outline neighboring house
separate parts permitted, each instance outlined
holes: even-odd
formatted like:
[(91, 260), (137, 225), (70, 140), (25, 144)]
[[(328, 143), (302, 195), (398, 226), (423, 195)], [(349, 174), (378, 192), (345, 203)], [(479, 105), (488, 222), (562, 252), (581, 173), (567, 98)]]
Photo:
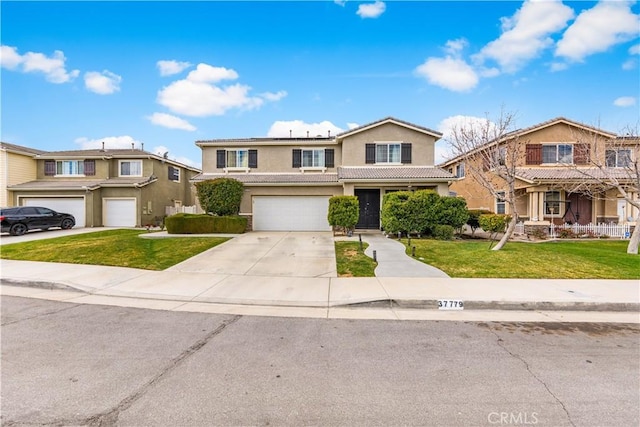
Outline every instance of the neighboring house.
[(158, 223), (165, 215), (166, 207), (195, 205), (195, 194), (190, 181), (200, 170), (142, 150), (133, 149), (103, 149), (45, 152), (35, 153), (32, 158), (36, 165), (36, 174), (31, 181), (7, 186), (12, 194), (11, 205), (38, 205), (75, 215), (77, 227), (111, 226), (132, 227)]
[(33, 155), (44, 153), (43, 151), (4, 142), (0, 142), (0, 206), (6, 207), (9, 206), (14, 206), (12, 193), (7, 187), (36, 179), (37, 173), (36, 162)]
[[(628, 138), (629, 146), (625, 147), (625, 138), (617, 137), (615, 134), (559, 117), (525, 129), (521, 129), (507, 134), (503, 140), (490, 142), (486, 147), (504, 158), (504, 142), (518, 137), (518, 153), (516, 189), (517, 200), (516, 207), (520, 218), (527, 225), (545, 227), (553, 223), (558, 224), (621, 223), (632, 222), (637, 215), (637, 210), (623, 199), (616, 189), (598, 189), (597, 180), (587, 177), (582, 171), (594, 172), (594, 162), (606, 165), (607, 172), (622, 181), (627, 180), (633, 198), (638, 198), (637, 190), (629, 178), (628, 160), (639, 155), (637, 138)], [(451, 186), (451, 191), (466, 199), (469, 209), (486, 209), (496, 213), (510, 213), (508, 204), (502, 199), (494, 197), (470, 175), (470, 168), (464, 161), (480, 161), (475, 157), (460, 156), (439, 165), (459, 177)], [(485, 165), (484, 173), (492, 173)], [(578, 183), (582, 184), (582, 189), (578, 188)]]
[(196, 145), (202, 149), (203, 172), (194, 178), (194, 182), (224, 177), (237, 179), (245, 185), (240, 214), (248, 216), (252, 230), (331, 230), (327, 221), (328, 199), (335, 195), (356, 195), (360, 202), (360, 215), (357, 229), (379, 229), (382, 198), (386, 193), (401, 190), (433, 189), (442, 195), (449, 195), (449, 183), (454, 177), (449, 172), (434, 166), (434, 145), (442, 135), (434, 130), (389, 117), (336, 135), (300, 137), (224, 139), (197, 141)]

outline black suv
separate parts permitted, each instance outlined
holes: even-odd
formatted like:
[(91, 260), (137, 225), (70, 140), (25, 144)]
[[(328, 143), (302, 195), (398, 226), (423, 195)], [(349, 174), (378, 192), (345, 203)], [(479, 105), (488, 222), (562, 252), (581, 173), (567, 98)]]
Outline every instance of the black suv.
[(57, 212), (45, 207), (27, 206), (21, 207), (10, 207), (0, 209), (1, 232), (4, 233), (8, 232), (12, 235), (24, 235), (28, 230), (35, 229), (47, 230), (52, 227), (59, 227), (63, 229), (71, 229), (75, 224), (75, 218), (70, 214)]

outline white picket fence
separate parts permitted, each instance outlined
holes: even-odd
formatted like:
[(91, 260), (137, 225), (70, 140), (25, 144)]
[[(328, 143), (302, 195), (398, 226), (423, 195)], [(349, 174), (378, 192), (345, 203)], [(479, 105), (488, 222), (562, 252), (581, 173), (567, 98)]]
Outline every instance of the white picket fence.
[[(616, 224), (612, 223), (588, 224), (584, 225), (576, 224), (568, 224), (567, 223), (560, 225), (552, 225), (550, 231), (550, 237), (554, 237), (558, 236), (561, 230), (571, 230), (572, 233), (577, 236), (589, 236), (598, 237), (605, 236), (626, 239), (630, 238), (631, 232), (631, 226), (628, 224)], [(525, 234), (525, 229), (523, 221), (516, 224), (515, 234)]]
[(197, 206), (193, 205), (195, 206), (180, 206), (182, 207), (166, 206), (165, 209), (165, 215), (168, 216), (173, 215), (179, 213), (193, 213), (193, 214), (197, 213)]

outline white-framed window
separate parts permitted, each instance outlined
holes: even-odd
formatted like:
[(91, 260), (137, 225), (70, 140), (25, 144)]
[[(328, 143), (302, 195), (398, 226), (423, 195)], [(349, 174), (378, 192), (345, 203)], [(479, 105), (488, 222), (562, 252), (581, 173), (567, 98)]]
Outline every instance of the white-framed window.
[(546, 215), (560, 215), (561, 195), (559, 191), (549, 191), (545, 193), (545, 211), (544, 209)]
[(629, 167), (631, 164), (631, 149), (607, 149), (605, 152), (606, 167)]
[(303, 168), (321, 168), (325, 166), (325, 148), (319, 148), (317, 149), (301, 149), (301, 160)]
[(460, 178), (464, 178), (465, 176), (465, 164), (466, 163), (462, 162), (456, 166), (456, 174), (455, 172), (456, 177)]
[(56, 175), (69, 176), (84, 176), (84, 160), (61, 160), (56, 162)]
[(180, 180), (181, 172), (179, 168), (176, 168), (172, 166), (168, 166), (168, 179), (171, 181), (176, 182), (180, 182)]
[(138, 177), (142, 176), (142, 160), (119, 160), (119, 176), (131, 176)]
[(401, 163), (401, 143), (385, 143), (383, 144), (376, 144), (376, 163)]
[(226, 168), (248, 168), (248, 160), (249, 156), (248, 153), (248, 149), (237, 149), (233, 150), (226, 150)]
[(506, 212), (505, 192), (503, 191), (501, 192), (497, 192), (496, 199), (496, 211), (495, 209), (496, 214), (505, 214)]
[(542, 164), (555, 164), (559, 163), (568, 164), (573, 164), (573, 144), (542, 144)]

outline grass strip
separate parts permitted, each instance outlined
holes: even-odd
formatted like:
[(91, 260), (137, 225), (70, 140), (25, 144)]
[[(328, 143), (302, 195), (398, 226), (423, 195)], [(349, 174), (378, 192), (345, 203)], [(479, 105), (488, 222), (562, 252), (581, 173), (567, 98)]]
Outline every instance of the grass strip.
[(363, 250), (360, 250), (360, 242), (336, 241), (335, 247), (337, 266), (337, 272), (339, 277), (375, 277), (374, 271), (377, 265), (371, 258), (364, 254), (364, 250), (368, 247), (368, 244), (363, 242)]

